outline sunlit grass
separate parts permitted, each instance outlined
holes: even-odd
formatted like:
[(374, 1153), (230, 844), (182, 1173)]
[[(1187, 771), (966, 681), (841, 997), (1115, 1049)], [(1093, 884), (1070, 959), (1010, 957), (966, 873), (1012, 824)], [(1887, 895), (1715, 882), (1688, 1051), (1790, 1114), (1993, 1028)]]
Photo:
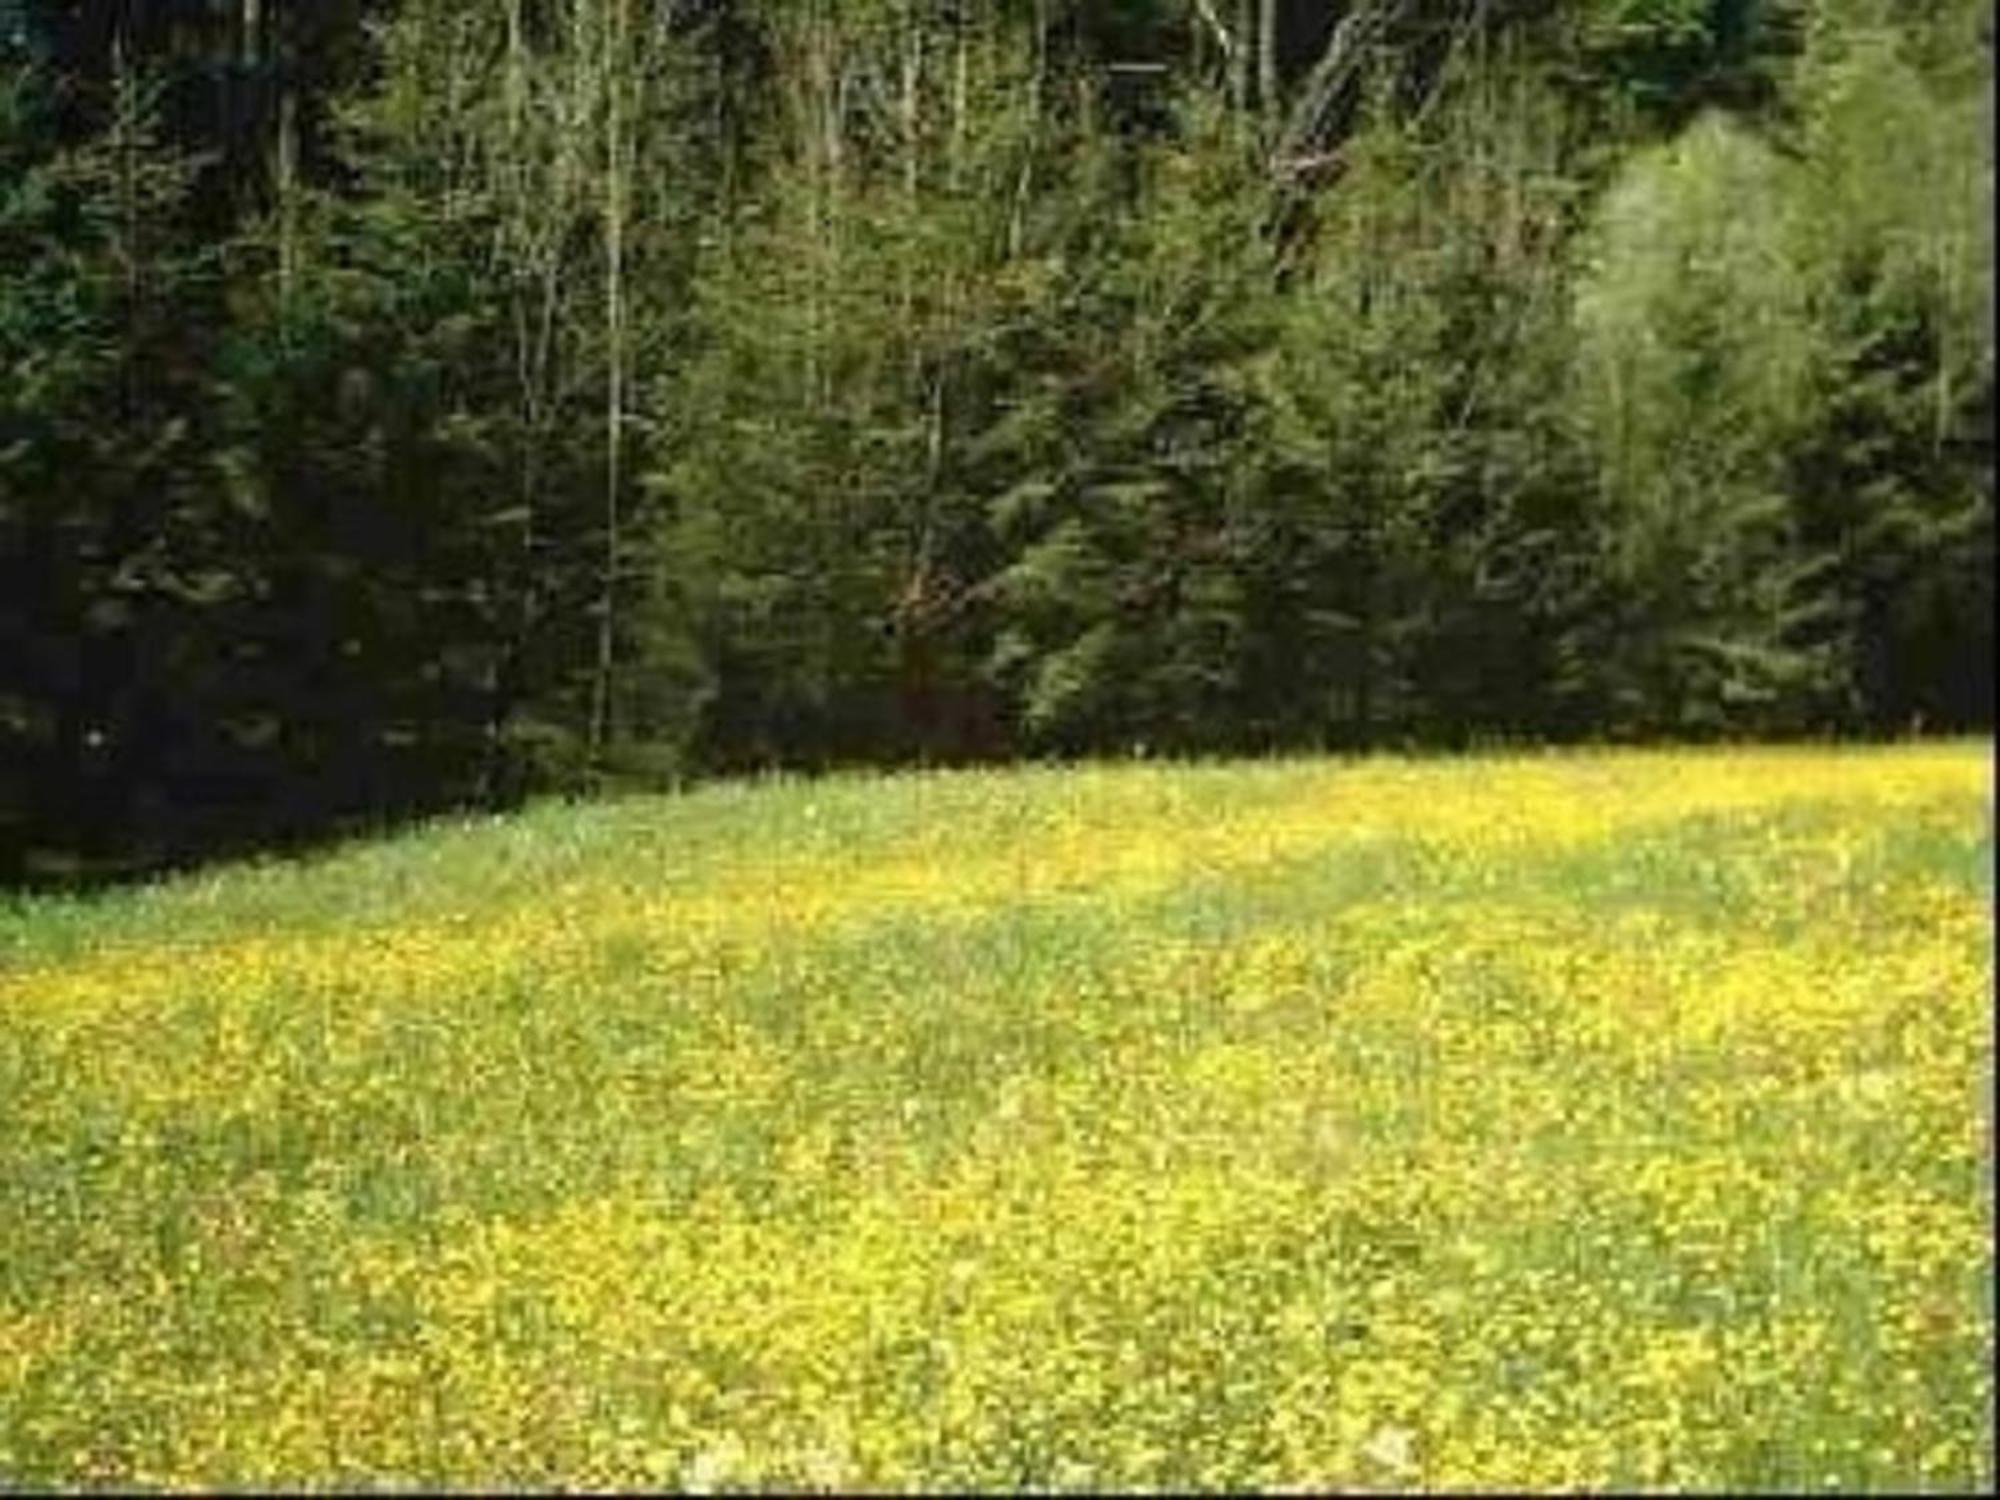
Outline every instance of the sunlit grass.
[(92, 901), (29, 901), (0, 929), (0, 1483), (910, 1487), (1988, 1487), (1991, 1482), (1991, 746), (1971, 743), (1860, 750), (1768, 750), (1025, 771), (736, 786), (438, 827), (299, 864), (236, 868)]

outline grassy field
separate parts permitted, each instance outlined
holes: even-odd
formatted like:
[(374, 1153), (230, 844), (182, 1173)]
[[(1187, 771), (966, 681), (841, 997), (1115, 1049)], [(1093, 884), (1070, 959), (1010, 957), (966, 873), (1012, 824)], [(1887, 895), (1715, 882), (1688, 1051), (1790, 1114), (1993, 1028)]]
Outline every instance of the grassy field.
[(1992, 746), (1956, 745), (1021, 771), (744, 785), (437, 827), (305, 862), (231, 868), (91, 900), (32, 900), (0, 911), (0, 1484), (1144, 1487), (1987, 1488), (1992, 1466)]

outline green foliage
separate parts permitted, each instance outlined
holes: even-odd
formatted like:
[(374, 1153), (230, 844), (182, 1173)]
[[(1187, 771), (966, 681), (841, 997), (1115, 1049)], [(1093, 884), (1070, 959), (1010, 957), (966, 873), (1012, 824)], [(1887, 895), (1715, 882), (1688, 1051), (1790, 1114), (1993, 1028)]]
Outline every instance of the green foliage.
[(218, 612), (243, 582), (212, 499), (200, 482), (198, 414), (204, 314), (213, 309), (206, 257), (190, 233), (185, 200), (193, 164), (161, 137), (155, 83), (129, 70), (113, 80), (104, 130), (76, 145), (62, 140), (57, 102), (39, 71), (10, 68), (0, 87), (0, 471), (0, 593), (7, 601), (0, 665), (0, 747), (9, 767), (0, 799), (0, 857), (51, 834), (88, 847), (115, 844), (129, 827), (158, 821), (171, 768), (162, 762), (182, 712), (170, 683), (212, 674)]
[(1141, 742), (1172, 748), (1209, 747), (1227, 739), (1240, 695), (1246, 606), (1231, 513), (1253, 459), (1244, 442), (1253, 405), (1249, 365), (1267, 338), (1271, 250), (1257, 231), (1265, 204), (1233, 121), (1190, 110), (1184, 139), (1141, 152), (1125, 203), (1080, 205), (1082, 211), (1115, 216), (1118, 232), (1097, 238), (1090, 258), (1064, 277), (1044, 340), (1034, 354), (1035, 417), (1009, 434), (1026, 464), (993, 519), (1009, 561), (996, 579), (996, 600), (1008, 619), (988, 666), (1016, 694), (1028, 741), (1070, 747)]
[(6, 539), (0, 843), (148, 859), (422, 809), (754, 766), (1082, 753), (1979, 726), (1992, 717), (1990, 6), (1970, 0), (1596, 0), (1347, 7), (1337, 27), (1304, 7), (883, 0), (655, 5), (637, 0), (357, 0), (284, 14), (225, 69), (213, 33), (162, 6), (110, 9), (0, 86), (0, 536)]
[(1603, 202), (1577, 303), (1579, 406), (1594, 432), (1602, 468), (1602, 508), (1598, 520), (1611, 605), (1602, 646), (1613, 662), (1619, 729), (1716, 731), (1732, 724), (1789, 727), (1811, 703), (1829, 665), (1808, 638), (1824, 606), (1806, 593), (1817, 561), (1793, 547), (1792, 515), (1780, 488), (1783, 458), (1804, 412), (1803, 387), (1819, 355), (1796, 269), (1789, 256), (1781, 163), (1760, 141), (1711, 117), (1671, 144), (1637, 157)]
[(1976, 723), (1992, 713), (1993, 381), (1991, 78), (1976, 49), (1939, 49), (1939, 41), (1967, 43), (1981, 5), (1934, 6), (1925, 28), (1875, 25), (1821, 33), (1801, 81), (1802, 149), (1794, 180), (1795, 260), (1825, 346), (1814, 373), (1814, 423), (1788, 455), (1800, 523), (1832, 553), (1858, 689), (1875, 714), (1891, 722)]

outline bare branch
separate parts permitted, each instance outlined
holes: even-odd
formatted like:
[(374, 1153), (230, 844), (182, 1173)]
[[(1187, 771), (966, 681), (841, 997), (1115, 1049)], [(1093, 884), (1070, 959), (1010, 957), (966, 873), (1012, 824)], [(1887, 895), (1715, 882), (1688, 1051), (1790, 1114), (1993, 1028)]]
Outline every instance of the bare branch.
[(1236, 40), (1223, 23), (1213, 7), (1212, 0), (1192, 0), (1197, 12), (1213, 33), (1226, 58), (1233, 58), (1236, 50)]
[(1307, 155), (1323, 143), (1319, 138), (1335, 102), (1358, 73), (1366, 48), (1412, 9), (1413, 0), (1365, 0), (1337, 23), (1326, 49), (1309, 75), (1273, 152), (1273, 163), (1291, 162)]

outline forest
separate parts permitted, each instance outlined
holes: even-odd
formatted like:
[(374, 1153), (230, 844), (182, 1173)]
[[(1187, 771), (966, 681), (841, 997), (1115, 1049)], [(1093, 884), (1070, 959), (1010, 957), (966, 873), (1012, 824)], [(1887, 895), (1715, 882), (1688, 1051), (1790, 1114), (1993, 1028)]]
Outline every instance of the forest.
[(1992, 6), (1976, 0), (0, 0), (0, 881), (128, 872), (460, 809), (780, 768), (1610, 742), (1879, 736), (1990, 729), (1993, 712)]

